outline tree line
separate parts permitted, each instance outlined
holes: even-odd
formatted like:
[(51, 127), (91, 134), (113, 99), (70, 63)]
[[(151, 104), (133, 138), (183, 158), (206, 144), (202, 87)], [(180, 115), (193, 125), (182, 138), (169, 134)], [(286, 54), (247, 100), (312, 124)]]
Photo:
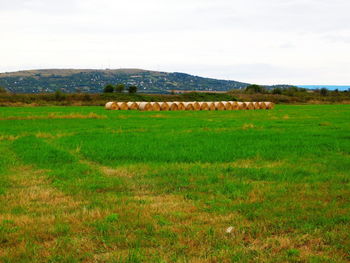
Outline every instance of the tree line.
[[(114, 92), (119, 93), (123, 93), (126, 89), (126, 88), (125, 84), (121, 83), (115, 85), (109, 84), (105, 85), (104, 89), (103, 90), (104, 93), (112, 93)], [(128, 93), (132, 94), (137, 92), (137, 86), (133, 85), (131, 85), (127, 87), (127, 89)]]
[(280, 95), (293, 96), (297, 94), (307, 93), (311, 93), (320, 94), (321, 96), (336, 95), (340, 93), (346, 93), (350, 92), (350, 88), (349, 90), (340, 91), (337, 89), (332, 91), (325, 88), (310, 90), (293, 86), (287, 87), (288, 88), (275, 87), (271, 89), (268, 89), (263, 86), (254, 84), (247, 86), (244, 90), (245, 93), (250, 94), (269, 94)]

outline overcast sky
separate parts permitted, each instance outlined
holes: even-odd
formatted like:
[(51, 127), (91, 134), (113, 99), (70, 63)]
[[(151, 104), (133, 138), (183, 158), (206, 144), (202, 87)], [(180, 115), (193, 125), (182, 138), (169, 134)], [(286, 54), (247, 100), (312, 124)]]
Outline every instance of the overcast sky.
[(350, 0), (126, 0), (0, 0), (0, 72), (44, 68), (139, 68), (166, 71), (183, 72), (203, 76), (263, 84), (332, 84), (345, 85), (350, 83)]

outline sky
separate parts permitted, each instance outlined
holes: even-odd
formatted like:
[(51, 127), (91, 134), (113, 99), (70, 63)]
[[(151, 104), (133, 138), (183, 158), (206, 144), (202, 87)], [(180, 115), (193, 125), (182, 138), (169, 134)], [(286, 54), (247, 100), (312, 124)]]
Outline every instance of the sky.
[(57, 68), (138, 68), (171, 72), (183, 72), (200, 76), (234, 80), (251, 83), (264, 84), (285, 84), (302, 85), (313, 84), (336, 85), (350, 85), (350, 0), (344, 0), (146, 0), (27, 0), (0, 0), (0, 72), (30, 69)]

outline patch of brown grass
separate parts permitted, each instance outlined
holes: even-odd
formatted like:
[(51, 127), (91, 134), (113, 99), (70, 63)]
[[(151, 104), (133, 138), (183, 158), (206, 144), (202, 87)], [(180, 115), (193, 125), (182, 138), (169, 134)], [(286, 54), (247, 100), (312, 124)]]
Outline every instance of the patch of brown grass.
[[(0, 247), (0, 257), (5, 257), (10, 260), (15, 260), (21, 257), (22, 254), (30, 255), (27, 245), (30, 243), (36, 244), (41, 246), (33, 257), (43, 260), (59, 249), (59, 246), (61, 233), (56, 233), (55, 224), (65, 224), (70, 226), (68, 235), (72, 235), (74, 240), (72, 243), (75, 250), (85, 249), (85, 251), (93, 251), (98, 244), (94, 243), (86, 233), (91, 231), (85, 223), (91, 221), (102, 218), (105, 215), (98, 209), (89, 210), (83, 209), (87, 204), (85, 200), (80, 200), (64, 193), (52, 187), (50, 182), (45, 175), (46, 171), (42, 170), (36, 171), (27, 165), (16, 169), (10, 178), (12, 187), (4, 195), (0, 196), (0, 203), (3, 208), (0, 214), (0, 222), (11, 222), (11, 228), (16, 230), (8, 232), (5, 236), (1, 238), (5, 245)], [(16, 213), (12, 213), (15, 208), (19, 208), (24, 212)], [(79, 233), (84, 233), (84, 235), (76, 235)]]
[(163, 114), (153, 114), (155, 115), (151, 115), (148, 117), (155, 118), (167, 118), (167, 116)]
[(250, 129), (254, 129), (255, 127), (255, 125), (253, 124), (243, 124), (242, 129), (245, 130)]
[(4, 117), (0, 118), (0, 120), (34, 120), (53, 119), (105, 119), (108, 118), (104, 115), (99, 115), (95, 113), (83, 114), (73, 113), (65, 115), (59, 115), (55, 113), (49, 113), (51, 114), (40, 116), (14, 116)]
[(0, 135), (0, 141), (13, 141), (19, 138), (19, 136), (9, 135)]
[(322, 122), (318, 124), (320, 125), (318, 126), (329, 126), (333, 125), (329, 122)]
[(74, 133), (60, 133), (54, 134), (42, 132), (39, 132), (34, 135), (38, 138), (50, 139), (54, 139), (63, 137), (70, 136), (74, 135)]
[(131, 129), (125, 129), (125, 130), (120, 128), (115, 130), (112, 130), (111, 134), (112, 133), (116, 134), (127, 133), (133, 133), (138, 132), (142, 133), (147, 131), (148, 130), (143, 128)]

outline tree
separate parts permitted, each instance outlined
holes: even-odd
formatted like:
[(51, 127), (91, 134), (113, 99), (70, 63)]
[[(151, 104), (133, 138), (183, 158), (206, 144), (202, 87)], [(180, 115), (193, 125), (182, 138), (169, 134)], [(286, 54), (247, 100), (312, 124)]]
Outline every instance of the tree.
[(272, 94), (282, 94), (282, 89), (278, 87), (273, 89), (272, 90)]
[(104, 88), (103, 92), (106, 93), (113, 93), (114, 91), (114, 86), (110, 84), (107, 84)]
[(66, 99), (66, 94), (65, 94), (60, 90), (59, 89), (55, 91), (54, 96), (55, 100), (58, 101), (62, 101)]
[(321, 96), (327, 96), (328, 94), (328, 89), (324, 88), (323, 87), (320, 91)]
[(0, 93), (7, 93), (7, 90), (3, 87), (0, 86)]
[(128, 92), (131, 93), (136, 93), (137, 91), (137, 86), (133, 85), (131, 85), (130, 87), (129, 85)]
[(248, 92), (255, 93), (263, 93), (265, 91), (263, 87), (259, 85), (253, 84), (248, 86), (247, 86), (245, 90)]
[(297, 88), (299, 87), (292, 86), (290, 88), (289, 86), (286, 90), (285, 88), (284, 94), (288, 96), (295, 96), (299, 89)]
[(125, 90), (125, 85), (121, 83), (119, 83), (118, 85), (117, 83), (115, 90), (116, 92), (121, 93)]

